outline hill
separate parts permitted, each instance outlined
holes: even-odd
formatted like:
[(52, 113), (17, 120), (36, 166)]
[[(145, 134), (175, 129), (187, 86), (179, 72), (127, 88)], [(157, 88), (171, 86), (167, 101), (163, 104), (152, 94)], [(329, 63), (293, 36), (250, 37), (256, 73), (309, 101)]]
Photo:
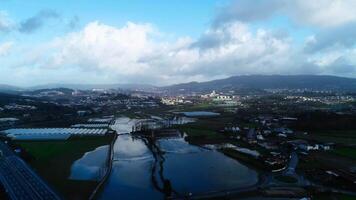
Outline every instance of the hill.
[(231, 90), (252, 89), (256, 90), (273, 89), (305, 89), (325, 91), (333, 91), (352, 92), (356, 92), (356, 79), (343, 77), (318, 75), (246, 75), (242, 76), (235, 76), (224, 79), (222, 79), (204, 82), (193, 82), (169, 86), (161, 88), (169, 92), (201, 92), (215, 90)]

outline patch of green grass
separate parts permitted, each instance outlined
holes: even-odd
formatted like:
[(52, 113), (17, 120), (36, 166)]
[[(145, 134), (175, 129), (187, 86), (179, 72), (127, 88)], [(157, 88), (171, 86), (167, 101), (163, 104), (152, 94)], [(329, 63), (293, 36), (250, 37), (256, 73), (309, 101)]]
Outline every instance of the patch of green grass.
[(73, 162), (81, 158), (85, 153), (93, 150), (101, 146), (110, 144), (113, 138), (112, 136), (106, 136), (108, 137), (76, 138), (70, 139), (66, 141), (18, 141), (16, 144), (22, 147), (33, 159), (29, 160), (29, 165), (42, 177), (61, 194), (67, 199), (87, 199), (91, 192), (95, 187), (97, 183), (94, 181), (76, 181), (68, 179)]
[(111, 141), (111, 137), (97, 137), (93, 138), (79, 138), (71, 139), (64, 141), (20, 141), (16, 143), (19, 145), (33, 156), (34, 156), (36, 160), (40, 160), (42, 162), (46, 162), (55, 157), (59, 157), (65, 155), (71, 155), (72, 158), (78, 152), (85, 152), (89, 150), (87, 149), (92, 149), (100, 145), (107, 144)]
[(241, 153), (233, 149), (229, 148), (225, 148), (220, 150), (223, 154), (229, 157), (244, 163), (245, 164), (257, 170), (264, 171), (268, 170), (264, 164), (255, 158), (247, 154)]
[(190, 108), (193, 110), (200, 109), (207, 109), (216, 107), (216, 105), (208, 102), (204, 102), (204, 103), (194, 105)]
[(306, 139), (311, 139), (322, 142), (331, 142), (341, 144), (348, 144), (348, 145), (352, 144), (356, 144), (356, 131), (354, 130), (332, 130), (328, 131), (321, 131), (311, 132), (307, 135), (300, 135), (296, 137)]
[(339, 155), (351, 158), (351, 159), (355, 159), (356, 161), (356, 148), (348, 147), (339, 147), (335, 149), (332, 152)]
[(174, 127), (178, 129), (182, 132), (184, 132), (188, 135), (187, 140), (191, 143), (198, 144), (202, 144), (219, 143), (224, 141), (229, 138), (228, 137), (227, 135), (220, 132), (218, 131), (223, 129), (227, 124), (232, 122), (233, 118), (233, 115), (223, 114), (222, 115), (215, 117), (205, 117), (199, 118), (196, 122), (182, 125), (177, 125)]

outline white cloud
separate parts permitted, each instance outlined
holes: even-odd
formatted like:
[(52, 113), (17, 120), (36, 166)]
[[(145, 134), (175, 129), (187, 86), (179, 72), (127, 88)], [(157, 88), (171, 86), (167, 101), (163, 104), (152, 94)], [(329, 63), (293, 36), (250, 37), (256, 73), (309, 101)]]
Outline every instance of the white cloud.
[(337, 26), (349, 23), (356, 21), (356, 14), (355, 10), (356, 6), (356, 1), (354, 0), (301, 0), (296, 0), (292, 1), (287, 1), (286, 4), (287, 4), (285, 13), (288, 15), (289, 14), (297, 21), (311, 25), (323, 27), (330, 27)]
[(0, 45), (0, 56), (6, 56), (9, 52), (13, 45), (13, 42), (6, 42), (1, 44)]
[[(176, 40), (168, 39), (152, 25), (129, 22), (124, 27), (116, 27), (97, 22), (92, 22), (86, 25), (82, 30), (70, 33), (45, 43), (18, 50), (22, 59), (13, 63), (22, 76), (28, 79), (36, 79), (42, 82), (65, 81), (84, 82), (88, 83), (92, 81), (105, 83), (122, 82), (130, 82), (151, 83), (157, 85), (183, 82), (208, 80), (242, 74), (331, 74), (352, 76), (356, 77), (355, 40), (354, 34), (356, 30), (353, 26), (356, 16), (351, 10), (355, 1), (343, 1), (335, 0), (315, 1), (297, 0), (292, 1), (262, 0), (256, 1), (240, 0), (224, 8), (226, 12), (217, 16), (215, 22), (197, 39), (186, 37), (176, 38)], [(319, 27), (311, 36), (305, 39), (305, 43), (297, 45), (293, 38), (287, 34), (280, 34), (274, 30), (268, 30), (260, 28), (251, 30), (250, 21), (263, 20), (278, 12), (291, 17), (294, 21), (304, 25)], [(2, 44), (0, 48), (0, 55), (9, 51)], [(7, 44), (9, 49), (12, 44)]]
[(13, 22), (8, 16), (8, 15), (5, 11), (1, 11), (0, 9), (0, 32), (6, 32), (11, 30), (13, 26), (14, 23)]
[(258, 0), (254, 1), (248, 0), (236, 0), (221, 9), (220, 14), (215, 19), (215, 24), (217, 25), (236, 20), (239, 21), (248, 22), (268, 19), (275, 14), (280, 14), (288, 16), (295, 21), (303, 25), (307, 25), (316, 26), (324, 28), (338, 26), (356, 21), (356, 14), (355, 10), (356, 4), (356, 0)]
[(164, 41), (164, 38), (158, 41), (155, 37), (157, 32), (150, 24), (137, 24), (129, 22), (125, 27), (118, 28), (102, 24), (98, 22), (91, 22), (81, 31), (72, 33), (57, 39), (43, 46), (33, 50), (27, 55), (29, 62), (20, 65), (25, 66), (31, 64), (42, 68), (50, 68), (58, 70), (62, 68), (79, 68), (85, 71), (101, 72), (121, 81), (139, 81), (155, 83), (174, 83), (183, 81), (211, 79), (217, 77), (224, 77), (236, 74), (271, 73), (286, 73), (292, 70), (285, 66), (291, 66), (290, 60), (293, 56), (289, 37), (277, 38), (273, 32), (261, 29), (254, 33), (250, 31), (248, 25), (241, 23), (234, 23), (215, 29), (208, 29), (200, 39), (195, 41), (190, 38), (179, 38), (175, 41), (171, 42)]
[(82, 31), (72, 33), (64, 37), (56, 39), (50, 45), (54, 51), (50, 57), (49, 62), (45, 63), (48, 67), (79, 66), (89, 69), (90, 68), (106, 69), (107, 70), (114, 69), (121, 72), (123, 74), (131, 74), (140, 73), (140, 70), (145, 68), (146, 66), (138, 62), (143, 56), (153, 53), (155, 47), (149, 37), (154, 31), (151, 25), (147, 24), (136, 24), (128, 22), (126, 26), (122, 28), (118, 28), (98, 23), (100, 22), (91, 22)]

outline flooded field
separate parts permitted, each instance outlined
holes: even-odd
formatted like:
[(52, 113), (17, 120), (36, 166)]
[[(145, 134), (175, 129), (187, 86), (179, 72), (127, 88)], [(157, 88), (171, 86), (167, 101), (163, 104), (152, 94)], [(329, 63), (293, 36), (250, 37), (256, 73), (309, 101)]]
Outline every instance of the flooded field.
[[(167, 191), (173, 195), (178, 197), (203, 194), (209, 192), (231, 190), (241, 187), (252, 186), (258, 182), (258, 174), (254, 170), (247, 167), (238, 162), (227, 157), (219, 152), (191, 145), (185, 141), (183, 137), (156, 139), (153, 146), (159, 149), (159, 156), (156, 151), (152, 151), (152, 146), (146, 139), (128, 134), (118, 135), (114, 148), (114, 159), (112, 172), (100, 196), (100, 199), (111, 199), (119, 196), (124, 199), (162, 199), (167, 195)], [(119, 134), (130, 132), (134, 121), (127, 118), (119, 118), (113, 127), (117, 130)]]
[(206, 116), (204, 117), (219, 116), (220, 114), (220, 113), (205, 111), (192, 111), (190, 112), (182, 112), (182, 114), (188, 117), (202, 117)]
[(106, 161), (108, 157), (108, 155), (109, 145), (105, 145), (97, 148), (95, 150), (85, 153), (83, 157), (79, 159), (74, 162), (71, 168), (71, 173), (69, 179), (74, 180), (89, 180), (100, 181), (103, 177), (107, 169), (106, 165)]

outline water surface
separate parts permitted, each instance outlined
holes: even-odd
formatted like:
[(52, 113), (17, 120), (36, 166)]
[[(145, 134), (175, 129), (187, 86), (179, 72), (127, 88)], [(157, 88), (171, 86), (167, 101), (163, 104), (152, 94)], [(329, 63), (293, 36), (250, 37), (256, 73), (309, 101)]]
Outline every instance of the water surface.
[(109, 146), (108, 145), (104, 145), (104, 146), (99, 147), (92, 151), (85, 153), (82, 158), (79, 159), (75, 161), (72, 165), (71, 169), (71, 173), (69, 179), (76, 180), (94, 180), (98, 181), (101, 180), (105, 173), (107, 169), (106, 164), (108, 157)]
[[(258, 182), (258, 176), (256, 172), (243, 165), (237, 161), (229, 158), (215, 150), (211, 150), (191, 145), (182, 138), (172, 138), (158, 139), (155, 143), (163, 153), (155, 158), (144, 140), (126, 133), (125, 135), (119, 135), (114, 146), (114, 159), (112, 172), (101, 194), (100, 199), (115, 199), (119, 197), (122, 199), (164, 199), (164, 195), (161, 191), (164, 181), (168, 181), (177, 196), (185, 196), (189, 194), (201, 194), (214, 191), (228, 190), (252, 185)], [(134, 121), (127, 118), (120, 118), (113, 127), (121, 134), (126, 132), (130, 132)]]
[(205, 111), (193, 111), (189, 112), (183, 112), (181, 113), (188, 117), (197, 117), (212, 116), (219, 116), (220, 114), (220, 113)]

